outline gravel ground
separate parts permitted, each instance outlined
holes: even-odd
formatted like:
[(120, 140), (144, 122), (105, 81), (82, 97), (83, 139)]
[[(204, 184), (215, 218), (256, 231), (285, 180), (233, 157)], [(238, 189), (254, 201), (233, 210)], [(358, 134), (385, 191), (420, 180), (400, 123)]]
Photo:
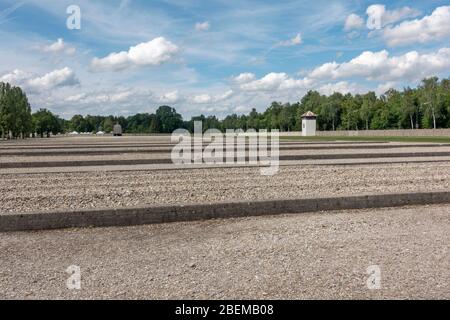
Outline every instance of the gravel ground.
[(0, 181), (0, 213), (26, 212), (68, 208), (117, 207), (153, 204), (198, 203), (222, 201), (280, 199), (309, 197), (383, 193), (410, 192), (438, 190), (448, 191), (450, 187), (450, 162), (427, 164), (414, 163), (406, 164), (355, 165), (349, 166), (305, 166), (299, 165), (280, 167), (279, 173), (273, 176), (261, 176), (259, 168), (226, 168), (138, 171), (111, 171), (21, 174), (2, 174)]
[[(348, 211), (268, 217), (261, 217), (114, 228), (78, 229), (15, 233), (0, 233), (0, 299), (37, 299), (57, 298), (80, 299), (104, 298), (143, 299), (347, 299), (400, 298), (419, 299), (450, 299), (450, 262), (448, 248), (450, 241), (450, 205)], [(81, 290), (68, 290), (65, 283), (69, 276), (65, 271), (71, 264), (81, 267)], [(366, 285), (367, 278), (366, 269), (372, 265), (378, 265), (381, 271), (381, 289), (369, 290)]]

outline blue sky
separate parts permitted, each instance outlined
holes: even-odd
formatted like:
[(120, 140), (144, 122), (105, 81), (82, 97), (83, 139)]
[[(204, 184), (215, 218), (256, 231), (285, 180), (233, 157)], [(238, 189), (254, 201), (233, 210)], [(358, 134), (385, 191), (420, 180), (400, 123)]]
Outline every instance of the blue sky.
[[(0, 0), (0, 52), (2, 59), (0, 67), (0, 81), (7, 81), (25, 88), (34, 109), (47, 108), (67, 118), (75, 114), (103, 114), (126, 115), (138, 112), (153, 112), (160, 104), (172, 105), (187, 118), (200, 114), (223, 116), (232, 113), (246, 113), (254, 107), (262, 111), (273, 101), (296, 102), (311, 88), (330, 95), (334, 91), (357, 93), (372, 90), (380, 94), (391, 87), (400, 89), (407, 85), (415, 86), (424, 76), (450, 77), (450, 5), (449, 1), (276, 1), (185, 1), (177, 0), (155, 1), (133, 0), (99, 1)], [(71, 30), (66, 27), (67, 8), (75, 4), (81, 9), (81, 30)]]

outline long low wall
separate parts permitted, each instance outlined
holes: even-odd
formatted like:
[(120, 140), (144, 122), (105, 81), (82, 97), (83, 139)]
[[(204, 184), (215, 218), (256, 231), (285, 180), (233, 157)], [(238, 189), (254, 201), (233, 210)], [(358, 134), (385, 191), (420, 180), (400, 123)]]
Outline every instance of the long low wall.
[[(446, 136), (450, 137), (450, 129), (419, 129), (409, 130), (405, 129), (403, 130), (356, 130), (344, 131), (346, 130), (338, 131), (317, 131), (316, 134), (318, 136)], [(280, 136), (301, 136), (301, 131), (293, 131), (291, 132), (280, 132)]]
[(0, 215), (0, 232), (67, 228), (76, 227), (93, 227), (124, 226), (199, 220), (222, 218), (302, 213), (335, 210), (392, 207), (411, 205), (438, 204), (450, 203), (450, 191), (438, 191), (436, 192), (426, 192), (391, 194), (382, 194), (336, 197), (280, 200), (229, 202), (198, 204), (149, 206), (142, 207), (103, 209), (67, 210), (48, 212), (41, 212), (25, 214), (10, 214)]
[[(144, 165), (171, 164), (173, 163), (171, 158), (140, 159), (89, 160), (61, 161), (49, 161), (13, 162), (0, 162), (0, 169), (29, 168), (39, 168), (48, 167), (52, 168), (59, 167), (80, 167), (93, 166)], [(441, 152), (403, 152), (381, 153), (340, 153), (318, 154), (281, 155), (277, 158), (281, 161), (319, 160), (356, 159), (368, 159), (391, 158), (436, 157), (450, 157), (450, 151), (443, 151)], [(249, 158), (248, 155), (245, 159), (245, 163), (249, 163)]]

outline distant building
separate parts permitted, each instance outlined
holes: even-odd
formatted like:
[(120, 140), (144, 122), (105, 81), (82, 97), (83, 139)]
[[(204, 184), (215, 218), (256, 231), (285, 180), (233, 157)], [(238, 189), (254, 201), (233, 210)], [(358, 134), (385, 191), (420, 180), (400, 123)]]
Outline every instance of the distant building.
[(113, 135), (116, 136), (122, 136), (122, 126), (119, 124), (117, 124), (113, 126)]
[(316, 135), (317, 115), (310, 111), (307, 112), (301, 116), (302, 120), (302, 136), (314, 136)]

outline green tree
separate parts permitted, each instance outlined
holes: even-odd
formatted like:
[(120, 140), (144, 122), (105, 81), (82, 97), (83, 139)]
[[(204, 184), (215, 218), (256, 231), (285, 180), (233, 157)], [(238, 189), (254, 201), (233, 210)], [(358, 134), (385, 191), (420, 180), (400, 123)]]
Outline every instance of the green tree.
[(49, 138), (50, 133), (56, 134), (61, 132), (62, 128), (58, 119), (53, 113), (46, 109), (40, 109), (40, 110), (32, 114), (32, 118), (34, 130), (38, 134), (42, 137), (46, 134)]
[(415, 96), (414, 91), (410, 88), (408, 87), (403, 89), (403, 95), (401, 103), (402, 114), (403, 118), (408, 118), (410, 123), (411, 129), (414, 129), (414, 117), (418, 118), (418, 107), (415, 102)]
[(161, 133), (171, 133), (177, 129), (181, 128), (183, 124), (182, 116), (176, 112), (177, 111), (173, 108), (168, 106), (161, 106), (157, 109), (156, 114), (156, 118), (157, 116), (158, 120), (161, 125)]
[(344, 98), (342, 104), (343, 113), (342, 117), (342, 121), (341, 121), (343, 129), (350, 130), (358, 130), (359, 114), (359, 110), (358, 105), (356, 99), (350, 94), (348, 94), (344, 96)]
[(419, 88), (421, 91), (421, 103), (424, 110), (425, 118), (424, 117), (425, 124), (428, 128), (430, 125), (430, 121), (432, 124), (432, 126), (435, 130), (437, 127), (437, 120), (440, 116), (438, 105), (439, 101), (438, 100), (438, 77), (432, 77), (430, 78), (426, 78), (422, 80), (422, 84)]
[(362, 121), (363, 121), (366, 130), (369, 130), (370, 125), (370, 121), (373, 115), (374, 111), (374, 106), (377, 100), (377, 96), (376, 96), (375, 92), (370, 92), (362, 96), (363, 101), (360, 109), (359, 110), (359, 116)]
[(106, 133), (112, 132), (114, 124), (115, 124), (114, 118), (113, 116), (109, 116), (104, 119), (102, 124), (103, 130), (103, 131), (108, 132)]
[(71, 118), (70, 122), (70, 126), (69, 126), (71, 131), (84, 132), (86, 131), (86, 122), (83, 116), (81, 115), (75, 115)]
[(151, 115), (147, 113), (139, 113), (134, 115), (127, 118), (127, 132), (134, 133), (149, 133), (150, 131), (151, 119)]
[(401, 112), (402, 106), (402, 96), (400, 92), (394, 89), (390, 89), (385, 93), (388, 115), (387, 113), (386, 121), (389, 121), (383, 126), (386, 128), (396, 128), (401, 129), (402, 125), (401, 126), (402, 110)]
[(160, 130), (161, 126), (158, 117), (156, 115), (152, 114), (150, 117), (150, 123), (149, 132), (152, 133), (159, 133), (161, 129)]
[(32, 129), (31, 108), (26, 95), (19, 87), (13, 87), (9, 84), (0, 82), (0, 126), (3, 140), (6, 134), (12, 138), (22, 137), (23, 138), (30, 134)]
[(321, 109), (320, 117), (324, 123), (323, 127), (325, 130), (328, 129), (335, 131), (339, 123), (340, 116), (342, 109), (342, 103), (343, 97), (341, 93), (336, 93), (325, 99), (325, 100)]

